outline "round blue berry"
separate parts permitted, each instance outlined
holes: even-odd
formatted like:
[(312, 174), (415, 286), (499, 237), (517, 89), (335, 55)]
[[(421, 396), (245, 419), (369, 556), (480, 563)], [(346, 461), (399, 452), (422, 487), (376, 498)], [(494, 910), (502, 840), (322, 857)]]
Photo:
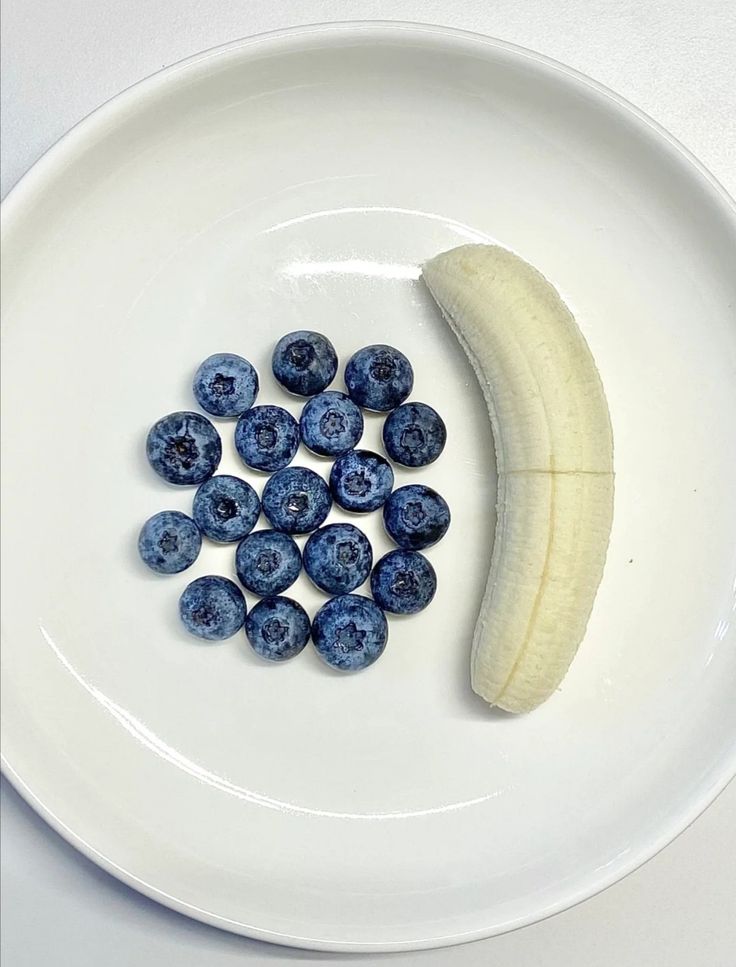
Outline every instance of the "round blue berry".
[(226, 578), (218, 576), (206, 576), (197, 579), (188, 585), (179, 599), (179, 611), (182, 622), (191, 634), (207, 640), (221, 640), (231, 637), (243, 626), (246, 615), (246, 607), (243, 594), (234, 582)]
[(317, 612), (312, 627), (312, 637), (318, 653), (327, 664), (342, 671), (356, 671), (367, 667), (377, 660), (384, 650), (388, 636), (388, 624), (384, 614), (374, 602), (363, 596), (350, 594), (332, 598)]
[(444, 422), (433, 408), (423, 403), (404, 403), (388, 415), (383, 426), (383, 442), (389, 457), (398, 463), (408, 467), (418, 467), (428, 465), (438, 458), (445, 446), (447, 433)]
[(371, 577), (371, 592), (378, 605), (385, 611), (400, 614), (413, 614), (426, 608), (435, 595), (437, 583), (435, 570), (425, 556), (415, 551), (398, 549), (390, 552), (380, 559), (373, 570)]
[(329, 489), (323, 479), (312, 470), (300, 467), (295, 467), (282, 470), (274, 474), (268, 481), (263, 491), (262, 502), (263, 511), (273, 527), (277, 530), (290, 534), (303, 534), (314, 530), (321, 525), (329, 513), (332, 503)]
[(328, 391), (320, 394), (307, 402), (302, 412), (300, 423), (301, 436), (305, 445), (315, 453), (325, 456), (337, 456), (355, 447), (362, 436), (364, 423), (361, 411), (345, 394), (334, 391)]
[(394, 491), (384, 505), (383, 514), (386, 530), (396, 543), (404, 549), (419, 550), (437, 543), (445, 534), (450, 524), (450, 511), (446, 502), (434, 489), (421, 485), (407, 485)]
[(254, 489), (246, 482), (236, 477), (228, 475), (215, 475), (201, 485), (195, 495), (193, 505), (193, 517), (197, 525), (206, 536), (217, 542), (231, 542), (240, 540), (253, 529), (260, 514), (260, 501)]
[(198, 527), (190, 517), (178, 511), (162, 511), (148, 519), (141, 530), (138, 540), (138, 547), (141, 558), (147, 566), (158, 573), (167, 574), (179, 573), (187, 568), (196, 560), (201, 548), (201, 536)]
[(315, 585), (331, 595), (345, 594), (357, 588), (368, 578), (372, 565), (372, 549), (369, 541), (362, 531), (348, 523), (335, 523), (319, 529), (311, 534), (304, 548), (303, 559), (306, 572)]
[(254, 407), (242, 414), (237, 423), (235, 431), (235, 446), (241, 458), (248, 466), (261, 471), (271, 472), (279, 470), (287, 466), (293, 458), (299, 445), (299, 425), (293, 416), (281, 407), (273, 405), (263, 405)]
[(348, 362), (345, 372), (345, 380), (350, 398), (359, 405), (374, 411), (388, 411), (394, 409), (406, 399), (412, 390), (414, 377), (411, 365), (405, 355), (391, 346), (378, 344), (366, 347), (356, 352)]
[(169, 414), (157, 421), (149, 431), (146, 444), (147, 457), (153, 469), (168, 482), (178, 485), (197, 485), (212, 476), (218, 467), (223, 452), (219, 433), (208, 419), (194, 412), (183, 411)]
[(387, 500), (393, 486), (394, 476), (391, 467), (387, 460), (378, 454), (365, 450), (353, 450), (336, 459), (330, 474), (330, 487), (335, 501), (344, 509), (355, 512), (369, 512), (377, 509)]
[(336, 375), (338, 362), (335, 350), (331, 342), (320, 333), (308, 331), (296, 331), (283, 336), (277, 343), (272, 356), (272, 368), (275, 378), (291, 393), (302, 396), (311, 396), (321, 392), (330, 384)]
[(277, 595), (289, 588), (296, 580), (301, 570), (302, 562), (301, 554), (295, 541), (287, 534), (272, 530), (260, 530), (252, 533), (241, 541), (236, 552), (236, 571), (239, 579), (246, 589), (262, 597)]
[(259, 390), (259, 381), (257, 372), (249, 361), (237, 355), (226, 353), (219, 353), (210, 356), (198, 367), (193, 382), (193, 390), (195, 398), (201, 407), (209, 413), (221, 417), (236, 417), (252, 406)]
[(306, 645), (310, 636), (310, 622), (307, 613), (298, 603), (286, 597), (277, 596), (264, 598), (253, 607), (246, 618), (245, 629), (247, 638), (255, 652), (264, 659), (279, 662), (287, 660), (300, 653)]

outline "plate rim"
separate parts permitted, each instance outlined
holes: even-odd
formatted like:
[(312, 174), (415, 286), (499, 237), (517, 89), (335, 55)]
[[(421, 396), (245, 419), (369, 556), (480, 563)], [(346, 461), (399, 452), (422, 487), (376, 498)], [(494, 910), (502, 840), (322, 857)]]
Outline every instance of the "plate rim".
[[(312, 23), (258, 33), (200, 51), (139, 80), (100, 104), (53, 143), (13, 185), (0, 206), (0, 238), (4, 239), (24, 213), (27, 202), (52, 179), (65, 161), (84, 149), (94, 134), (114, 125), (126, 109), (176, 83), (177, 74), (224, 57), (247, 56), (248, 50), (272, 47), (276, 51), (297, 48), (307, 37), (321, 35), (334, 45), (357, 34), (381, 39), (435, 38), (456, 49), (464, 44), (503, 52), (565, 77), (603, 102), (612, 103), (616, 109), (688, 167), (713, 198), (736, 231), (736, 201), (712, 173), (677, 138), (631, 102), (591, 77), (537, 51), (480, 33), (436, 24), (395, 20), (355, 20)], [(445, 947), (501, 935), (547, 919), (590, 899), (640, 868), (691, 826), (736, 775), (736, 742), (730, 757), (725, 757), (721, 768), (678, 815), (668, 823), (648, 845), (635, 850), (633, 856), (612, 867), (595, 882), (578, 888), (544, 909), (507, 922), (429, 938), (417, 937), (399, 941), (367, 941), (337, 940), (292, 935), (226, 918), (170, 895), (120, 866), (60, 819), (29, 787), (3, 747), (0, 757), (0, 771), (18, 793), (51, 828), (94, 863), (132, 889), (177, 912), (216, 927), (254, 939), (304, 949), (339, 952), (387, 952)]]

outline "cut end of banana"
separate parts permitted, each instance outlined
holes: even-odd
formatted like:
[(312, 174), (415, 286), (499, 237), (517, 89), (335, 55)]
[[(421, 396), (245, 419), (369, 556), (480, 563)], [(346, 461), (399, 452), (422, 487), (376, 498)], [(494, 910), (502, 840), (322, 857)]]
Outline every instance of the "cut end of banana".
[(551, 284), (532, 265), (497, 245), (466, 245), (437, 256), (423, 267), (423, 279), (472, 363), (485, 397), (492, 426), (498, 469), (497, 523), (490, 572), (474, 636), (471, 657), (471, 681), (474, 691), (489, 703), (512, 712), (529, 712), (548, 698), (561, 683), (583, 637), (603, 571), (613, 515), (613, 443), (609, 413), (599, 374), (588, 346), (571, 313)]

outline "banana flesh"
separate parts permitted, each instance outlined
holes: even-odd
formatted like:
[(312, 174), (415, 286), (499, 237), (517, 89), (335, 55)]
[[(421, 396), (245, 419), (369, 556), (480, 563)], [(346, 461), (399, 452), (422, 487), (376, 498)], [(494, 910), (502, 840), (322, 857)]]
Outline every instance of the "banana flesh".
[(497, 526), (488, 581), (474, 635), (471, 657), (471, 683), (475, 692), (487, 702), (512, 712), (528, 712), (544, 702), (560, 685), (584, 635), (604, 567), (613, 514), (613, 440), (607, 404), (595, 362), (573, 316), (551, 284), (535, 268), (502, 247), (487, 245), (465, 245), (437, 256), (423, 266), (422, 277), (472, 363), (487, 402), (495, 444), (498, 471)]

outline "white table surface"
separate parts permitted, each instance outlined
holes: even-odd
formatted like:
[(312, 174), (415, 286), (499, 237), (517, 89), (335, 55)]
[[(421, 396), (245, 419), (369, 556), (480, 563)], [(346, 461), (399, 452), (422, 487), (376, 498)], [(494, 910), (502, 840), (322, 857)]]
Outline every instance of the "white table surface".
[[(249, 34), (300, 23), (355, 19), (395, 19), (442, 23), (490, 34), (542, 52), (602, 81), (649, 113), (688, 146), (732, 193), (736, 195), (736, 86), (733, 81), (736, 8), (732, 0), (370, 0), (96, 0), (2, 0), (2, 195), (58, 136), (105, 100), (141, 78), (192, 53)], [(736, 782), (681, 837), (647, 865), (601, 895), (557, 917), (506, 936), (451, 949), (379, 956), (331, 955), (289, 950), (243, 939), (191, 921), (140, 896), (93, 865), (51, 831), (3, 780), (2, 787), (2, 960), (4, 967), (151, 967), (169, 963), (178, 967), (298, 963), (478, 967), (492, 964), (519, 967), (732, 967), (736, 960)]]

